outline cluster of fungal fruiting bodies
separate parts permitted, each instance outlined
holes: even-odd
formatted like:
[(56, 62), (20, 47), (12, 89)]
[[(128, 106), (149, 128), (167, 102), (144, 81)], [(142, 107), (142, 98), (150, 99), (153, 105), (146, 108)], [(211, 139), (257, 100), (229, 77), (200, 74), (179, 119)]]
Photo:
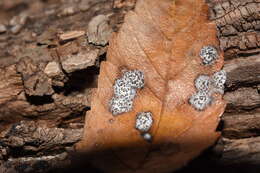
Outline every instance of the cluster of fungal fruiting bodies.
[(135, 124), (136, 129), (140, 132), (144, 139), (148, 141), (151, 141), (152, 137), (150, 133), (148, 133), (148, 132), (152, 126), (153, 122), (152, 113), (150, 112), (141, 112), (137, 114), (136, 119), (136, 126)]
[(126, 72), (125, 72), (122, 77), (116, 80), (113, 87), (114, 91), (114, 96), (110, 101), (110, 110), (113, 115), (118, 115), (127, 112), (131, 111), (133, 106), (133, 101), (136, 94), (137, 90), (138, 89), (142, 88), (144, 85), (144, 75), (142, 71), (136, 70), (131, 70)]
[[(137, 89), (144, 88), (144, 75), (142, 71), (138, 70), (130, 70), (123, 73), (122, 77), (116, 80), (113, 87), (114, 95), (110, 101), (110, 110), (113, 115), (117, 115), (131, 111), (133, 106), (133, 101), (136, 95)], [(226, 79), (226, 74), (224, 70), (216, 72), (210, 76), (204, 74), (200, 75), (196, 78), (194, 83), (196, 89), (196, 93), (192, 95), (189, 99), (189, 103), (197, 110), (201, 111), (205, 109), (209, 105), (210, 105), (213, 99), (211, 94), (217, 93), (224, 94), (224, 86)], [(141, 112), (137, 114), (136, 119), (135, 127), (140, 133), (145, 140), (151, 141), (152, 137), (150, 133), (148, 133), (153, 123), (152, 112)], [(202, 64), (206, 66), (214, 64), (218, 57), (218, 52), (214, 47), (210, 46), (203, 46), (199, 54), (202, 61)]]
[[(223, 94), (224, 92), (224, 86), (226, 79), (226, 72), (223, 70), (216, 72), (211, 76), (203, 75), (199, 75), (195, 80), (195, 87), (197, 91), (195, 94), (190, 97), (189, 102), (194, 108), (200, 111), (205, 109), (212, 101), (212, 94), (217, 92), (218, 93)], [(205, 46), (201, 49), (200, 53), (200, 57), (202, 60), (203, 65), (210, 65), (214, 64), (218, 56), (217, 50), (213, 47), (209, 46)]]
[[(131, 111), (133, 106), (133, 101), (136, 95), (137, 91), (137, 89), (143, 88), (144, 86), (144, 73), (138, 70), (131, 70), (129, 71), (124, 72), (123, 76), (115, 81), (113, 88), (114, 92), (114, 95), (110, 101), (110, 110), (113, 115), (118, 115), (127, 112)], [(150, 133), (148, 133), (148, 132), (151, 127), (153, 123), (152, 113), (150, 112), (141, 112), (137, 114), (136, 119), (135, 127), (141, 134), (144, 140), (151, 141), (152, 137)]]

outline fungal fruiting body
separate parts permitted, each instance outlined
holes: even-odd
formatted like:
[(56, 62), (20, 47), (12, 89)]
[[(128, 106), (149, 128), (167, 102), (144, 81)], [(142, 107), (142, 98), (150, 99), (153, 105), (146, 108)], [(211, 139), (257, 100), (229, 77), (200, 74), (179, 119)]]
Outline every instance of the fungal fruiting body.
[(132, 110), (133, 102), (135, 96), (137, 91), (136, 90), (143, 87), (144, 85), (144, 75), (142, 71), (136, 70), (125, 71), (122, 77), (116, 80), (113, 87), (114, 95), (110, 101), (109, 104), (110, 110), (113, 115), (118, 115)]
[(212, 99), (207, 93), (202, 91), (198, 91), (198, 92), (191, 96), (191, 98), (189, 100), (190, 104), (196, 109), (200, 111), (203, 110), (211, 103)]
[(131, 87), (140, 89), (140, 88), (144, 87), (144, 76), (143, 72), (142, 72), (139, 70), (131, 70), (133, 71), (128, 71), (124, 73), (123, 78), (124, 80), (128, 81), (128, 82)]
[(131, 95), (132, 91), (131, 92), (132, 87), (128, 85), (128, 84), (124, 79), (120, 78), (121, 79), (117, 79), (115, 82), (114, 87), (114, 95), (120, 97), (124, 97), (130, 95)]
[(196, 78), (195, 82), (195, 86), (197, 90), (202, 91), (207, 93), (209, 91), (210, 87), (210, 77), (206, 75), (201, 75), (197, 78)]
[(210, 65), (214, 63), (218, 57), (218, 54), (216, 48), (215, 48), (211, 46), (206, 46), (202, 47), (200, 52), (200, 56), (204, 65)]
[(149, 142), (153, 141), (152, 140), (152, 135), (149, 133), (145, 133), (143, 134), (142, 135), (144, 140), (148, 141)]
[(136, 94), (136, 90), (129, 85), (126, 80), (122, 79), (117, 79), (114, 85), (114, 96), (116, 97), (123, 98), (127, 100), (131, 100), (134, 99), (134, 98)]
[(152, 126), (153, 125), (153, 121), (152, 114), (151, 112), (141, 112), (137, 114), (136, 119), (135, 128), (140, 132), (142, 137), (143, 137), (143, 139), (149, 142), (151, 142), (152, 138), (152, 135), (149, 133), (148, 132)]
[(126, 99), (122, 97), (113, 97), (110, 101), (110, 109), (112, 114), (114, 115), (118, 115), (122, 113), (131, 111), (131, 109), (133, 105), (133, 101), (131, 100)]
[(226, 76), (226, 72), (223, 70), (216, 72), (213, 74), (212, 81), (212, 83), (217, 92), (220, 92), (222, 95), (224, 92), (224, 85), (226, 81), (227, 77)]
[(138, 113), (138, 114), (136, 118), (136, 126), (135, 124), (136, 129), (140, 131), (141, 132), (145, 132), (149, 131), (149, 130), (151, 127), (153, 123), (152, 113), (150, 112), (142, 112)]

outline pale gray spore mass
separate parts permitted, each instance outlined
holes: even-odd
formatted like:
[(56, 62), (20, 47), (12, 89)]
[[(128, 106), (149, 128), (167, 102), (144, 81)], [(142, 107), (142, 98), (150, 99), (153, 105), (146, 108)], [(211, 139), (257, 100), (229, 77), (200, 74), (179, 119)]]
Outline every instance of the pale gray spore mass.
[(198, 92), (191, 96), (190, 100), (189, 98), (189, 103), (196, 109), (200, 111), (205, 109), (211, 102), (212, 100), (210, 96), (209, 97), (208, 93), (202, 91), (198, 91)]
[(142, 88), (144, 85), (144, 76), (143, 72), (142, 72), (138, 70), (131, 70), (133, 71), (128, 71), (124, 73), (123, 78), (124, 80), (128, 81), (130, 86), (134, 88)]
[(116, 80), (113, 87), (114, 91), (114, 96), (110, 101), (110, 105), (109, 103), (111, 113), (114, 115), (118, 115), (127, 112), (131, 111), (133, 106), (133, 101), (137, 91), (136, 90), (140, 88), (144, 87), (144, 75), (142, 71), (136, 70), (132, 70), (125, 72), (122, 77)]
[(218, 53), (216, 49), (214, 47), (210, 46), (206, 46), (202, 47), (202, 48), (200, 52), (200, 56), (204, 65), (210, 65), (214, 63), (218, 57)]
[(144, 139), (145, 140), (149, 142), (152, 141), (152, 135), (149, 133), (145, 133), (142, 135)]
[(210, 77), (206, 75), (201, 75), (197, 77), (195, 81), (195, 85), (196, 89), (200, 91), (209, 92), (210, 88)]
[(111, 111), (113, 115), (118, 115), (125, 112), (129, 112), (132, 108), (133, 104), (133, 101), (124, 99), (125, 98), (117, 97), (113, 97), (110, 101), (110, 111)]
[(201, 111), (205, 109), (209, 104), (213, 102), (213, 97), (211, 96), (215, 93), (225, 94), (224, 93), (224, 85), (226, 81), (227, 77), (226, 76), (226, 72), (223, 70), (221, 70), (217, 72), (210, 76), (204, 75), (200, 75), (195, 79), (194, 84), (197, 91), (195, 94), (190, 97), (189, 102), (195, 109)]
[(212, 82), (213, 86), (217, 89), (218, 93), (219, 91), (222, 95), (224, 92), (224, 85), (226, 81), (227, 78), (226, 73), (224, 70), (220, 70), (222, 71), (219, 71), (213, 74), (212, 78)]
[(149, 131), (149, 130), (151, 127), (153, 123), (152, 113), (150, 112), (141, 112), (137, 114), (136, 121), (136, 126), (135, 124), (136, 129), (140, 131), (141, 132), (145, 132)]
[(115, 81), (114, 88), (114, 95), (117, 97), (124, 98), (128, 100), (132, 100), (135, 96), (136, 94), (136, 90), (129, 85), (124, 79), (118, 79)]

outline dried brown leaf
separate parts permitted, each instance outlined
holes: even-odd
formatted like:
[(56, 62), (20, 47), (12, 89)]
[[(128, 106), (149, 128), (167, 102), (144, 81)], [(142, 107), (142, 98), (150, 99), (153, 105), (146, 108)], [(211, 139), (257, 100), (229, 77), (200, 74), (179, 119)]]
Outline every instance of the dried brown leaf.
[[(108, 172), (167, 172), (178, 169), (215, 142), (219, 135), (216, 131), (220, 115), (224, 112), (225, 104), (219, 93), (212, 94), (213, 102), (202, 110), (195, 109), (189, 102), (190, 97), (196, 93), (194, 82), (199, 75), (212, 75), (221, 69), (223, 64), (223, 54), (219, 48), (219, 43), (216, 36), (216, 27), (214, 23), (208, 20), (208, 6), (203, 0), (159, 0), (139, 0), (134, 11), (129, 12), (125, 17), (125, 21), (120, 30), (110, 41), (107, 60), (101, 64), (101, 70), (98, 82), (98, 88), (93, 96), (91, 110), (86, 116), (84, 137), (81, 142), (77, 145), (77, 149), (89, 153), (103, 152), (102, 157), (92, 157), (93, 164)], [(109, 103), (114, 94), (113, 87), (116, 79), (121, 78), (125, 70), (139, 70), (143, 72), (145, 84), (143, 88), (138, 90), (134, 100), (132, 111), (115, 116), (110, 111)], [(137, 113), (150, 111), (153, 116), (153, 124), (148, 133), (153, 137), (150, 142), (145, 139), (135, 127)], [(218, 57), (214, 63), (209, 65), (203, 64), (200, 54), (201, 49), (208, 45), (215, 47), (218, 52)]]

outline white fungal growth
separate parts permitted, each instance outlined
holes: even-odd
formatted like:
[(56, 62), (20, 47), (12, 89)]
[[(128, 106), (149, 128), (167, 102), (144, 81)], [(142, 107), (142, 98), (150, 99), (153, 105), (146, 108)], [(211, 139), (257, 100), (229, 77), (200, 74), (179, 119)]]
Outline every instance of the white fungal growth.
[(149, 130), (151, 127), (153, 123), (152, 113), (150, 112), (141, 112), (137, 114), (136, 121), (136, 126), (135, 124), (136, 129), (143, 133), (144, 132), (150, 131)]
[(128, 71), (124, 73), (123, 79), (129, 82), (129, 85), (134, 88), (142, 88), (144, 85), (144, 76), (143, 72), (142, 72), (138, 70), (130, 70), (132, 71)]
[(144, 139), (145, 140), (149, 142), (152, 140), (152, 135), (149, 133), (145, 133), (142, 135)]
[(132, 110), (133, 102), (133, 100), (128, 100), (124, 98), (120, 97), (113, 97), (110, 102), (110, 110), (113, 115), (118, 115), (122, 113), (128, 112)]
[(201, 75), (197, 77), (195, 81), (195, 86), (197, 90), (205, 92), (209, 92), (210, 88), (210, 77), (206, 75)]
[(109, 103), (111, 113), (114, 115), (119, 115), (119, 114), (131, 111), (133, 106), (133, 101), (136, 94), (136, 90), (143, 87), (144, 85), (144, 73), (138, 70), (131, 70), (126, 72), (125, 72), (122, 77), (116, 80), (114, 86), (113, 85), (114, 92), (114, 96), (110, 101), (110, 105)]
[(198, 91), (198, 92), (191, 96), (190, 100), (189, 98), (189, 103), (196, 109), (200, 111), (204, 110), (207, 106), (211, 103), (212, 99), (207, 93), (202, 91)]
[(220, 70), (222, 71), (219, 71), (213, 74), (212, 79), (212, 83), (215, 89), (216, 87), (217, 91), (222, 92), (220, 93), (224, 93), (224, 85), (226, 81), (227, 78), (226, 73), (224, 70)]
[(124, 98), (128, 100), (132, 100), (135, 96), (136, 94), (136, 90), (131, 87), (124, 79), (118, 79), (115, 81), (114, 88), (114, 94), (117, 98), (118, 97)]
[(197, 92), (193, 95), (190, 97), (189, 102), (195, 109), (201, 111), (205, 109), (212, 101), (212, 94), (217, 93), (215, 92), (222, 94), (224, 93), (224, 85), (226, 81), (227, 77), (226, 76), (226, 72), (223, 70), (216, 72), (211, 76), (204, 75), (200, 75), (195, 81), (195, 86), (197, 90)]
[(217, 51), (214, 47), (210, 46), (206, 46), (202, 47), (202, 48), (200, 52), (200, 56), (204, 65), (209, 65), (213, 64), (218, 57), (218, 53)]

